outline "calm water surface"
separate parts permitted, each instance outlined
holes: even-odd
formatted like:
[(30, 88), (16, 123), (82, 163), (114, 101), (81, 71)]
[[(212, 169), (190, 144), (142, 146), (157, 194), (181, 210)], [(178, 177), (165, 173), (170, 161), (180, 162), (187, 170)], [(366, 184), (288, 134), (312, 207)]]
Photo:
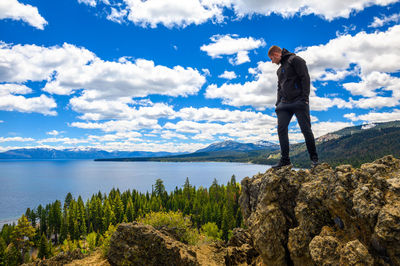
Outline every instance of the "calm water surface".
[(219, 184), (226, 184), (234, 174), (238, 182), (247, 176), (252, 176), (260, 172), (264, 172), (271, 166), (242, 163), (206, 162), (181, 162), (177, 163), (169, 162), (95, 162), (91, 160), (0, 160), (0, 227), (5, 223), (14, 220), (22, 215), (28, 207), (35, 208), (40, 204), (44, 205), (57, 200), (63, 201), (67, 193), (71, 192), (74, 197), (81, 195), (84, 201), (97, 192), (107, 193), (113, 188), (119, 188), (121, 192), (131, 188), (143, 192), (150, 191), (156, 179), (161, 178), (164, 182), (167, 191), (171, 191), (178, 187), (182, 187), (187, 176), (192, 185), (210, 187), (215, 177)]

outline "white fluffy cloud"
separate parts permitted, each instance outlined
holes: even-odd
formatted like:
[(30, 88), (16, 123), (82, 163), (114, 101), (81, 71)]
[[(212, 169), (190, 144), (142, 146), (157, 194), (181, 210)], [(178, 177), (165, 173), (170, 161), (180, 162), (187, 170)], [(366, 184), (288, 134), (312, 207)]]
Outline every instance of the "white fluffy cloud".
[(37, 7), (25, 4), (22, 4), (16, 0), (0, 0), (0, 19), (22, 20), (27, 23), (36, 28), (43, 30), (47, 22), (39, 13)]
[(129, 12), (128, 19), (138, 25), (145, 27), (149, 27), (156, 28), (159, 23), (169, 28), (176, 26), (181, 27), (185, 27), (191, 24), (199, 25), (211, 19), (219, 21), (223, 21), (222, 11), (223, 11), (221, 6), (213, 1), (185, 0), (186, 1), (168, 0), (149, 0), (145, 1), (137, 0), (124, 0), (125, 3)]
[(398, 23), (400, 19), (400, 13), (396, 13), (389, 16), (384, 16), (380, 18), (376, 17), (374, 17), (374, 21), (367, 27), (371, 27), (376, 28), (381, 27), (392, 22)]
[(227, 79), (231, 80), (232, 79), (236, 79), (237, 77), (236, 73), (233, 71), (229, 71), (225, 70), (224, 73), (223, 73), (217, 77)]
[[(169, 139), (211, 141), (223, 137), (234, 138), (243, 141), (254, 141), (262, 139), (275, 139), (276, 129), (276, 118), (259, 112), (234, 110), (226, 110), (215, 108), (196, 108), (190, 107), (181, 109), (176, 111), (172, 110), (170, 106), (153, 104), (153, 106), (144, 108), (151, 108), (146, 110), (141, 108), (136, 110), (135, 117), (129, 120), (119, 120), (92, 122), (74, 122), (69, 126), (87, 129), (98, 129), (107, 132), (115, 132), (119, 136), (123, 136), (128, 133), (142, 131), (144, 136), (157, 137), (164, 139)], [(106, 141), (115, 141), (122, 138), (108, 133)], [(159, 123), (158, 118), (163, 118), (168, 120), (163, 126)], [(89, 137), (94, 141), (101, 141), (93, 137)], [(161, 111), (164, 107), (167, 107), (167, 112)], [(176, 118), (181, 119), (177, 121), (170, 120)]]
[(263, 39), (255, 39), (251, 37), (245, 38), (238, 38), (238, 35), (233, 34), (233, 35), (227, 34), (229, 35), (214, 35), (209, 39), (213, 42), (209, 44), (201, 46), (200, 50), (207, 52), (207, 54), (213, 58), (220, 58), (224, 55), (235, 55), (235, 57), (229, 59), (230, 63), (234, 65), (238, 65), (246, 62), (250, 62), (250, 59), (248, 55), (249, 51), (267, 45)]
[(26, 81), (47, 81), (43, 90), (50, 93), (64, 95), (70, 94), (77, 90), (83, 89), (84, 100), (91, 101), (104, 99), (109, 100), (121, 100), (126, 103), (128, 98), (143, 97), (154, 94), (173, 96), (184, 96), (196, 94), (205, 82), (205, 77), (192, 67), (185, 68), (178, 66), (171, 68), (159, 65), (155, 65), (153, 61), (138, 59), (132, 62), (124, 58), (118, 62), (104, 61), (97, 57), (91, 52), (83, 48), (79, 48), (73, 45), (67, 44), (47, 48), (34, 45), (8, 45), (0, 42), (0, 82), (15, 82), (22, 83)]
[[(326, 45), (311, 46), (300, 52), (298, 54), (306, 60), (310, 70), (311, 77), (315, 80), (328, 80), (327, 75), (332, 75), (332, 72), (336, 73), (340, 73), (340, 78), (344, 78), (346, 75), (358, 74), (366, 76), (374, 72), (387, 72), (392, 73), (400, 70), (400, 25), (397, 25), (384, 32), (376, 32), (372, 33), (360, 32), (354, 36), (348, 35), (343, 35), (331, 40)], [(355, 70), (351, 68), (352, 63), (357, 66)], [(334, 74), (330, 80), (338, 80)]]
[(185, 135), (181, 134), (171, 131), (167, 130), (163, 130), (160, 135), (163, 139), (170, 139), (175, 138), (184, 139), (184, 140), (188, 139)]
[(110, 119), (133, 120), (141, 117), (153, 119), (164, 117), (173, 117), (175, 113), (171, 106), (163, 103), (157, 103), (150, 106), (133, 107), (128, 104), (135, 103), (128, 98), (116, 100), (93, 100), (95, 101), (88, 100), (84, 97), (75, 97), (70, 100), (70, 105), (74, 111), (84, 114), (79, 119), (88, 120), (105, 120)]
[[(323, 1), (309, 0), (294, 1), (290, 0), (273, 1), (269, 0), (173, 0), (116, 0), (111, 3), (107, 0), (79, 0), (77, 1), (94, 7), (98, 1), (110, 6), (108, 19), (118, 23), (126, 20), (130, 20), (137, 25), (144, 27), (156, 27), (160, 24), (169, 28), (176, 27), (185, 27), (191, 24), (199, 25), (208, 21), (223, 22), (226, 17), (224, 15), (224, 10), (229, 9), (234, 11), (236, 17), (240, 18), (257, 14), (268, 16), (273, 13), (286, 17), (292, 16), (296, 14), (301, 15), (306, 15), (313, 14), (321, 17), (327, 20), (332, 20), (339, 17), (343, 17), (348, 18), (352, 12), (357, 12), (362, 10), (367, 7), (375, 5), (385, 6), (398, 1), (396, 0), (327, 0)], [(118, 7), (118, 11), (113, 7)]]
[(88, 99), (111, 98), (116, 99), (122, 97), (145, 97), (149, 95), (154, 94), (173, 96), (184, 96), (196, 94), (205, 82), (205, 78), (195, 69), (178, 66), (171, 68), (159, 65), (155, 65), (153, 61), (142, 59), (138, 59), (134, 62), (115, 62), (105, 61), (98, 58), (89, 63), (75, 68), (64, 69), (58, 72), (55, 79), (47, 83), (44, 90), (49, 92), (58, 94), (67, 91), (77, 90), (83, 88), (85, 89), (85, 95)]
[(32, 93), (32, 90), (24, 85), (14, 84), (0, 84), (0, 110), (9, 111), (15, 111), (27, 113), (37, 112), (46, 115), (56, 115), (57, 113), (53, 109), (57, 107), (57, 105), (53, 98), (51, 98), (43, 94), (38, 97), (34, 97), (28, 98), (20, 94), (26, 95), (26, 94)]
[(272, 124), (276, 122), (276, 119), (268, 115), (264, 114), (260, 112), (247, 111), (233, 110), (234, 111), (215, 108), (204, 107), (202, 108), (196, 108), (191, 107), (187, 108), (183, 108), (176, 112), (176, 116), (182, 118), (183, 120), (215, 122), (234, 123), (253, 121), (258, 121), (259, 124)]
[(90, 6), (95, 7), (97, 3), (96, 4), (96, 0), (78, 0), (78, 3), (82, 3)]
[(400, 110), (398, 109), (394, 109), (393, 111), (389, 112), (378, 112), (372, 111), (367, 114), (359, 115), (358, 116), (354, 113), (350, 113), (343, 116), (347, 118), (352, 121), (364, 121), (369, 123), (378, 122), (387, 122), (396, 120), (400, 120)]
[(353, 123), (345, 122), (338, 122), (324, 121), (326, 122), (322, 122), (314, 123), (312, 124), (312, 128), (314, 135), (316, 138), (324, 135), (330, 132), (332, 132), (337, 131), (346, 127), (350, 127), (355, 125)]
[(200, 141), (208, 140), (208, 141), (217, 139), (222, 140), (227, 138), (248, 142), (264, 139), (277, 139), (272, 135), (276, 134), (276, 118), (269, 115), (258, 112), (233, 110), (224, 110), (216, 108), (211, 108), (206, 107), (202, 108), (183, 108), (176, 112), (176, 117), (183, 119), (175, 123), (168, 122), (164, 125), (164, 129), (173, 130), (180, 133), (189, 135), (191, 139), (202, 140)]
[(125, 18), (128, 12), (126, 11), (128, 10), (117, 10), (117, 9), (112, 7), (111, 10), (111, 12), (107, 17), (108, 20), (121, 24), (125, 21)]
[[(349, 82), (342, 84), (344, 88), (356, 96), (360, 95), (364, 97), (357, 100), (335, 98), (317, 97), (312, 89), (311, 96), (311, 104), (312, 110), (326, 110), (334, 106), (341, 108), (351, 108), (392, 107), (398, 105), (400, 98), (398, 86), (400, 79), (390, 74), (400, 72), (400, 24), (382, 32), (367, 33), (361, 32), (354, 36), (344, 35), (331, 40), (326, 44), (304, 48), (297, 54), (306, 60), (312, 81), (339, 81), (348, 76), (357, 76), (362, 80), (358, 82)], [(224, 84), (219, 87), (214, 84), (208, 85), (205, 96), (209, 98), (221, 98), (224, 104), (235, 106), (243, 106), (250, 105), (260, 109), (274, 106), (277, 88), (276, 66), (269, 62), (260, 63), (256, 69), (249, 69), (250, 74), (255, 75), (255, 80), (240, 84)], [(392, 96), (381, 96), (389, 91)]]
[(224, 104), (235, 106), (247, 106), (245, 105), (253, 106), (259, 109), (263, 109), (274, 106), (276, 99), (277, 82), (276, 71), (276, 67), (270, 62), (259, 62), (257, 68), (252, 70), (256, 75), (255, 80), (247, 82), (243, 84), (230, 84), (226, 83), (219, 87), (215, 84), (212, 84), (207, 87), (205, 95), (208, 98), (222, 98)]
[(149, 119), (143, 117), (133, 120), (113, 120), (102, 123), (100, 122), (74, 122), (70, 124), (70, 126), (79, 128), (88, 129), (99, 129), (105, 132), (122, 132), (133, 131), (143, 129), (161, 129), (161, 127), (158, 123), (158, 119)]
[(56, 136), (62, 133), (65, 133), (62, 131), (61, 131), (54, 130), (50, 131), (46, 133), (47, 135)]
[(122, 151), (150, 151), (157, 152), (161, 151), (174, 152), (193, 152), (199, 149), (203, 148), (208, 145), (194, 142), (186, 143), (175, 143), (170, 141), (164, 142), (140, 142), (136, 143), (127, 141), (121, 141), (119, 142), (108, 142), (102, 145), (98, 145), (97, 149), (98, 148), (111, 151), (115, 150)]
[(231, 0), (235, 11), (238, 16), (244, 16), (254, 14), (270, 15), (272, 13), (280, 14), (284, 17), (294, 16), (294, 14), (307, 15), (312, 14), (321, 16), (327, 20), (331, 20), (335, 18), (342, 17), (348, 18), (351, 13), (355, 11), (360, 11), (367, 7), (375, 5), (385, 6), (398, 1), (396, 0), (327, 0), (323, 1), (309, 0), (296, 1), (290, 0), (273, 1), (257, 0)]
[(65, 138), (49, 138), (38, 140), (37, 141), (38, 144), (42, 145), (46, 143), (62, 143), (65, 145), (73, 145), (87, 143), (85, 144), (89, 143), (88, 140), (84, 139), (82, 139), (63, 137)]
[(32, 138), (15, 137), (14, 137), (0, 137), (0, 143), (7, 142), (15, 142), (13, 141), (22, 142), (27, 142), (34, 141), (34, 139)]
[[(48, 48), (35, 45), (11, 45), (0, 41), (0, 82), (17, 82), (22, 83), (28, 81), (35, 81), (52, 80), (57, 73), (81, 67), (81, 66), (89, 63), (95, 59), (95, 55), (89, 51), (83, 48), (79, 48), (73, 45), (65, 44), (62, 46), (53, 46)], [(71, 89), (61, 91), (61, 88), (59, 92), (61, 94), (68, 94)]]
[[(398, 105), (400, 98), (398, 86), (400, 79), (390, 74), (400, 71), (400, 26), (398, 25), (388, 29), (386, 32), (376, 32), (368, 34), (364, 32), (360, 32), (354, 36), (348, 35), (341, 36), (328, 42), (326, 45), (312, 46), (298, 54), (306, 59), (310, 69), (311, 77), (316, 80), (327, 80), (330, 73), (334, 72), (341, 73), (346, 73), (341, 78), (351, 75), (357, 75), (362, 80), (359, 82), (352, 82), (344, 83), (343, 87), (353, 95), (364, 97), (358, 100), (348, 99), (353, 106), (360, 108), (369, 108), (392, 107)], [(391, 91), (392, 96), (380, 96), (388, 91)], [(353, 70), (351, 65), (356, 65)], [(330, 79), (336, 81), (336, 78)]]

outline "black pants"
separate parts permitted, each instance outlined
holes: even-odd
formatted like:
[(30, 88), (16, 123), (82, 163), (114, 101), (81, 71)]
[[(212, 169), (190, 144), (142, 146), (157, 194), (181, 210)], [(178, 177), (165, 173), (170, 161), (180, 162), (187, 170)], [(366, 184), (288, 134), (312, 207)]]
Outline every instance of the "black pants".
[(288, 126), (293, 116), (296, 115), (300, 128), (305, 139), (306, 144), (309, 155), (311, 160), (318, 160), (318, 156), (316, 150), (314, 136), (311, 127), (309, 105), (303, 101), (299, 101), (292, 103), (279, 103), (276, 109), (277, 116), (278, 120), (278, 133), (281, 150), (281, 160), (286, 161), (290, 161), (289, 156), (289, 147), (288, 130)]

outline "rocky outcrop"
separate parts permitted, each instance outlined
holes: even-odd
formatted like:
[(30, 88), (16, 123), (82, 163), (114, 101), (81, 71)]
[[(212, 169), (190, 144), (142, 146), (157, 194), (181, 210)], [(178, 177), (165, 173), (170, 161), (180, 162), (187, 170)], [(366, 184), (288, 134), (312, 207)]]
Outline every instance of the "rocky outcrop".
[(322, 164), (310, 170), (302, 170), (296, 171), (287, 166), (277, 170), (269, 169), (266, 173), (242, 180), (242, 193), (240, 197), (240, 203), (246, 225), (255, 248), (258, 252), (264, 264), (269, 265), (400, 265), (400, 160), (389, 155), (372, 163), (363, 164), (359, 169), (355, 169), (348, 165), (342, 165), (333, 169), (327, 164)]
[(182, 243), (176, 237), (172, 229), (164, 228), (156, 229), (152, 226), (134, 222), (130, 223), (120, 224), (115, 233), (111, 236), (110, 247), (107, 256), (108, 261), (112, 265), (174, 265), (178, 266), (195, 265), (250, 265), (254, 263), (258, 256), (257, 251), (253, 247), (249, 233), (243, 229), (235, 229), (230, 242), (225, 246), (215, 243), (193, 246)]
[(130, 224), (120, 224), (111, 238), (110, 247), (107, 257), (111, 265), (199, 265), (196, 259), (196, 252), (188, 246), (155, 229), (151, 226), (134, 222)]
[(251, 236), (245, 229), (241, 228), (235, 228), (232, 233), (232, 237), (230, 239), (227, 244), (225, 259), (225, 265), (254, 265), (259, 255), (253, 246)]

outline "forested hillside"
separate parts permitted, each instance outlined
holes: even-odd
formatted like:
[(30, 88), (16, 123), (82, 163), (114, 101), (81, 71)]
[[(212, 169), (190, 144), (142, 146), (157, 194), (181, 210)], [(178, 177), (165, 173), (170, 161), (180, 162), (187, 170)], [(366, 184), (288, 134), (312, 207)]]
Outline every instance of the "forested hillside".
[[(33, 257), (48, 258), (62, 251), (73, 250), (78, 247), (84, 252), (107, 243), (116, 225), (122, 222), (131, 222), (139, 219), (143, 220), (148, 215), (155, 212), (179, 212), (178, 216), (187, 217), (189, 224), (185, 222), (185, 226), (193, 225), (194, 234), (199, 231), (207, 232), (222, 240), (228, 239), (232, 229), (242, 225), (242, 217), (238, 202), (240, 191), (240, 186), (237, 182), (234, 175), (226, 185), (219, 185), (215, 179), (213, 183), (209, 188), (197, 187), (190, 185), (188, 178), (182, 188), (177, 187), (170, 194), (166, 191), (162, 180), (158, 179), (154, 185), (152, 193), (141, 193), (136, 190), (121, 192), (117, 189), (111, 190), (108, 195), (100, 193), (95, 194), (85, 202), (80, 196), (76, 199), (68, 192), (63, 204), (58, 200), (50, 204), (30, 209), (20, 218), (17, 225), (5, 225), (2, 229), (0, 235), (0, 265), (13, 265), (33, 260), (28, 251), (33, 247), (39, 252)], [(153, 216), (153, 219), (162, 219), (163, 216)]]

